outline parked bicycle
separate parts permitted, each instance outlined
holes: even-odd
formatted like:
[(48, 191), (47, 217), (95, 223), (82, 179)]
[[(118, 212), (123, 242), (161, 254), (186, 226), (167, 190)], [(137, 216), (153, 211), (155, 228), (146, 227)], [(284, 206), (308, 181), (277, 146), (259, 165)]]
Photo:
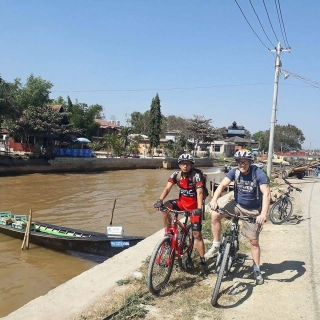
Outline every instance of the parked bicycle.
[[(170, 213), (172, 218), (172, 223), (171, 227), (165, 229), (165, 236), (155, 247), (151, 256), (149, 264), (147, 278), (149, 291), (153, 294), (159, 294), (169, 281), (174, 264), (175, 258), (177, 258), (178, 266), (183, 270), (187, 270), (193, 268), (192, 257), (191, 257), (193, 250), (194, 240), (191, 223), (187, 226), (188, 218), (191, 212), (187, 211), (179, 211), (170, 209), (166, 207), (160, 207), (161, 211)], [(179, 215), (184, 215), (185, 219), (184, 222), (180, 222), (178, 218)]]
[(282, 194), (280, 199), (275, 202), (272, 206), (269, 212), (269, 217), (272, 223), (275, 224), (280, 224), (286, 221), (288, 221), (292, 214), (293, 210), (293, 205), (290, 196), (294, 189), (299, 192), (302, 192), (302, 190), (298, 188), (291, 185), (287, 180), (283, 178), (284, 182), (288, 185), (287, 189), (284, 194)]
[(228, 275), (230, 271), (232, 266), (235, 262), (242, 263), (244, 262), (244, 258), (240, 259), (237, 253), (239, 249), (239, 220), (247, 221), (251, 223), (255, 223), (255, 218), (253, 217), (246, 218), (229, 212), (226, 210), (221, 208), (217, 208), (217, 212), (221, 214), (226, 214), (232, 217), (231, 223), (229, 227), (224, 234), (223, 234), (218, 253), (215, 264), (215, 271), (217, 275), (215, 286), (211, 300), (211, 305), (215, 306), (217, 302), (220, 289), (222, 281), (224, 275)]

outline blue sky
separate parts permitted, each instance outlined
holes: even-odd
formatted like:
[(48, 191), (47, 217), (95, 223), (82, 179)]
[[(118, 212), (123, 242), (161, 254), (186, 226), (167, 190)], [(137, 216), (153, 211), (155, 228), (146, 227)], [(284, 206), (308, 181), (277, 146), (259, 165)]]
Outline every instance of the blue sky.
[[(126, 116), (135, 111), (144, 112), (150, 108), (152, 98), (158, 93), (161, 100), (162, 113), (166, 116), (171, 114), (184, 117), (199, 115), (212, 119), (212, 125), (216, 127), (229, 126), (234, 120), (252, 133), (270, 128), (273, 95), (274, 65), (275, 56), (264, 47), (248, 25), (234, 0), (62, 0), (49, 1), (35, 0), (0, 0), (1, 21), (0, 52), (0, 73), (7, 82), (19, 77), (24, 82), (31, 73), (53, 83), (51, 98), (70, 95), (71, 99), (91, 105), (97, 103), (103, 105), (106, 121), (114, 117), (125, 125)], [(320, 13), (320, 2), (315, 0), (303, 1), (280, 0), (281, 10), (288, 42), (292, 49), (291, 53), (283, 52), (281, 58), (283, 69), (307, 78), (320, 81), (319, 47)], [(320, 120), (319, 100), (320, 90), (291, 77), (285, 80), (282, 75), (279, 83), (277, 123), (283, 125), (290, 123), (302, 130), (306, 138), (304, 148), (320, 148), (319, 124)], [(272, 48), (263, 32), (248, 0), (237, 0), (251, 25), (266, 46)], [(262, 0), (251, 0), (265, 30), (274, 46), (278, 43), (270, 26)], [(274, 0), (265, 0), (271, 22), (279, 41), (285, 46), (278, 19)]]

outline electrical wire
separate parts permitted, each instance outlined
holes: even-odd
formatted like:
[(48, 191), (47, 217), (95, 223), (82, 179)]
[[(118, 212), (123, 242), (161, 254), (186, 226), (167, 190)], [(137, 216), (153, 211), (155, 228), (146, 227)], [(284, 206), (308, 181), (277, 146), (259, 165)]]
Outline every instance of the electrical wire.
[(163, 91), (184, 90), (205, 89), (231, 87), (248, 86), (265, 85), (270, 83), (250, 83), (248, 84), (235, 84), (225, 85), (207, 86), (187, 87), (183, 87), (161, 88), (155, 88), (133, 89), (104, 89), (98, 90), (100, 89), (94, 90), (54, 90), (50, 92), (67, 92), (77, 93), (98, 92), (131, 92), (152, 91)]
[(275, 47), (270, 39), (267, 34), (261, 22), (257, 13), (256, 12), (251, 0), (249, 0), (251, 6), (256, 16), (263, 31), (269, 41), (270, 42), (272, 47)]
[(303, 82), (309, 84), (307, 85), (312, 86), (316, 88), (320, 89), (320, 82), (300, 76), (289, 71), (282, 69), (281, 68), (281, 73), (283, 73), (291, 76)]
[(278, 38), (275, 32), (272, 24), (271, 21), (266, 5), (264, 0), (263, 1), (263, 2), (267, 16), (271, 27), (277, 41), (278, 44), (279, 42)]
[(241, 8), (237, 1), (238, 0), (235, 0), (236, 3), (243, 16), (251, 29), (259, 40), (264, 47), (270, 51), (270, 49), (265, 45), (257, 34), (252, 27), (249, 22)]
[(288, 48), (289, 47), (287, 43), (286, 42), (285, 35), (284, 37), (283, 27), (280, 19), (279, 8), (278, 10), (277, 0), (274, 0), (276, 8), (278, 19), (280, 27), (281, 32), (286, 48)]
[(289, 45), (287, 37), (284, 23), (283, 19), (282, 14), (280, 3), (280, 0), (278, 0), (278, 4), (281, 18), (283, 26), (283, 29), (285, 34), (285, 38), (288, 45), (288, 48), (291, 49), (290, 45)]

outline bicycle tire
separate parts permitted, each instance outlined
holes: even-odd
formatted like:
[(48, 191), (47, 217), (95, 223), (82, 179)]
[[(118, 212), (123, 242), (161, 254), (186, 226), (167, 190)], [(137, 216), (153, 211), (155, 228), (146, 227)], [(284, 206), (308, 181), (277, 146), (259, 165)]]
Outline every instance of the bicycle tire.
[(191, 256), (193, 251), (194, 240), (192, 228), (192, 225), (189, 225), (185, 228), (187, 229), (187, 233), (183, 233), (182, 236), (181, 240), (182, 244), (182, 250), (181, 255), (182, 253), (184, 257), (178, 258), (178, 265), (181, 271), (182, 270), (187, 270), (192, 268), (191, 262), (192, 262)]
[(289, 199), (291, 198), (285, 197), (287, 198), (280, 199), (274, 203), (270, 210), (269, 215), (270, 221), (274, 224), (281, 224), (286, 221), (288, 221), (292, 214), (293, 209), (293, 205), (291, 200)]
[(175, 253), (174, 249), (171, 247), (172, 239), (171, 237), (165, 237), (158, 243), (154, 249), (150, 259), (148, 270), (147, 278), (148, 286), (149, 291), (153, 294), (159, 294), (168, 282), (170, 278), (172, 271), (174, 263)]
[(228, 259), (230, 251), (231, 245), (231, 244), (229, 241), (226, 245), (223, 257), (219, 271), (215, 285), (215, 286), (211, 300), (212, 307), (213, 306), (217, 305), (216, 304), (221, 285)]

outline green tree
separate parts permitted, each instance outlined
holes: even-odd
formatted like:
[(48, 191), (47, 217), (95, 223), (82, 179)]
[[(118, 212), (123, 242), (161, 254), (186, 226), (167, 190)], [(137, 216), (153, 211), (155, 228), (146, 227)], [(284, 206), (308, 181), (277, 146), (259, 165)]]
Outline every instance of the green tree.
[(77, 103), (73, 104), (68, 96), (67, 107), (68, 111), (70, 115), (69, 118), (70, 123), (72, 123), (74, 127), (78, 129), (82, 129), (84, 134), (86, 138), (90, 139), (98, 133), (99, 124), (93, 120), (97, 118), (102, 118), (103, 107), (101, 105), (97, 104), (89, 106), (84, 103)]
[(19, 117), (20, 111), (19, 113), (19, 108), (16, 106), (15, 101), (16, 103), (15, 98), (18, 88), (18, 84), (16, 83), (9, 83), (2, 79), (1, 74), (0, 77), (0, 125), (4, 120), (8, 119), (13, 120)]
[(212, 119), (206, 119), (202, 116), (194, 115), (194, 118), (188, 120), (188, 124), (187, 131), (188, 129), (189, 138), (193, 140), (194, 144), (194, 149), (198, 146), (200, 142), (212, 142), (215, 138), (217, 135), (216, 131), (211, 125), (211, 123)]
[(159, 96), (157, 93), (156, 95), (152, 100), (151, 106), (150, 106), (149, 127), (148, 135), (149, 139), (151, 155), (153, 155), (153, 152), (154, 148), (158, 146), (160, 141), (161, 128), (162, 118), (160, 101)]
[(129, 145), (129, 141), (128, 137), (132, 132), (132, 131), (131, 127), (130, 127), (125, 126), (120, 128), (119, 134), (118, 134), (122, 142), (123, 150), (125, 153), (128, 145)]
[(182, 134), (186, 134), (188, 125), (188, 120), (181, 117), (179, 117), (172, 115), (170, 115), (166, 117), (163, 116), (162, 124), (161, 126), (161, 130), (164, 138), (166, 132), (176, 132), (178, 131), (182, 133)]
[(59, 97), (51, 101), (51, 105), (61, 105), (66, 106), (67, 102), (64, 100), (62, 96), (59, 96)]
[(112, 155), (119, 156), (122, 154), (123, 148), (122, 142), (121, 138), (116, 135), (112, 134), (105, 134), (103, 138), (104, 138), (104, 143), (105, 147), (111, 151)]
[[(303, 132), (298, 128), (295, 125), (290, 124), (286, 125), (276, 125), (274, 133), (274, 151), (278, 152), (279, 151), (286, 151), (300, 149), (302, 148), (302, 145), (305, 139)], [(253, 135), (254, 140), (260, 144), (260, 150), (268, 150), (269, 146), (269, 140), (270, 134), (269, 130), (265, 131), (260, 131), (254, 134)]]
[(25, 109), (20, 119), (7, 128), (11, 135), (22, 140), (25, 143), (29, 144), (31, 136), (35, 137), (38, 136), (52, 138), (52, 137), (57, 138), (58, 135), (61, 138), (65, 138), (70, 134), (79, 134), (82, 130), (75, 130), (71, 124), (67, 124), (62, 121), (66, 117), (66, 113), (61, 113), (54, 110), (49, 106), (45, 105), (41, 106), (32, 106), (32, 105)]
[[(50, 103), (51, 101), (49, 97), (51, 88), (54, 87), (52, 83), (41, 78), (40, 76), (36, 77), (32, 74), (28, 78), (26, 82), (22, 87), (17, 93), (16, 100), (18, 106), (23, 110), (31, 106), (37, 107), (45, 105)], [(16, 79), (16, 83), (21, 85), (20, 79)]]
[(149, 115), (149, 110), (144, 113), (143, 114), (139, 112), (135, 111), (136, 112), (131, 113), (130, 117), (131, 117), (129, 121), (131, 125), (132, 131), (132, 133), (137, 134), (141, 134), (148, 135), (148, 131)]

